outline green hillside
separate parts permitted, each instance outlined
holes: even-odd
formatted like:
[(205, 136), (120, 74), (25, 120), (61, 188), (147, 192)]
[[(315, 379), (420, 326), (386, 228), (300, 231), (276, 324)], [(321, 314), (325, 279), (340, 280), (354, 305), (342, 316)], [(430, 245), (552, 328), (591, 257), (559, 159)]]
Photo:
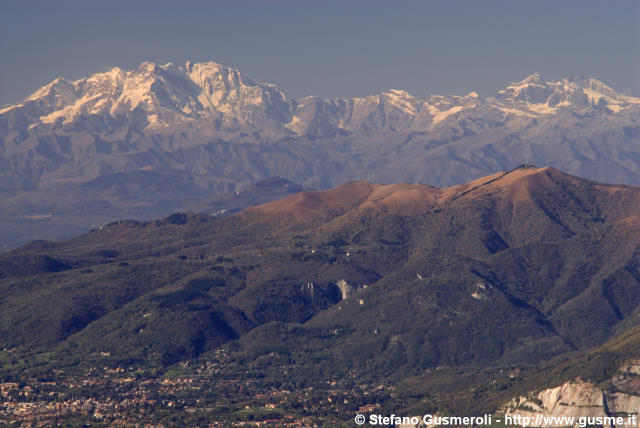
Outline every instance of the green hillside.
[[(114, 223), (64, 242), (35, 242), (0, 256), (0, 337), (5, 348), (23, 350), (29, 368), (88, 366), (96, 361), (113, 366), (123, 363), (162, 367), (199, 357), (230, 343), (235, 360), (245, 365), (248, 377), (275, 374), (280, 361), (294, 362), (290, 377), (326, 379), (349, 375), (370, 381), (397, 381), (433, 371), (437, 367), (483, 367), (536, 365), (557, 357), (593, 348), (639, 324), (640, 280), (639, 248), (640, 238), (640, 189), (603, 185), (569, 176), (553, 169), (525, 166), (460, 186), (441, 190), (421, 185), (402, 184), (383, 186), (355, 181), (326, 192), (305, 192), (223, 219), (191, 214), (175, 214), (163, 220), (143, 223), (128, 221)], [(39, 354), (39, 363), (27, 361)]]

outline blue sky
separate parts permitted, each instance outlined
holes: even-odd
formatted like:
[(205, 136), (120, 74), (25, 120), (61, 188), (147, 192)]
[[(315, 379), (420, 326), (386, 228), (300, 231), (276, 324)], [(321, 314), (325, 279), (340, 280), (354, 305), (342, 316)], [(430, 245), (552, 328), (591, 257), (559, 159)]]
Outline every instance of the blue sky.
[(539, 72), (546, 80), (555, 80), (571, 74), (596, 77), (620, 91), (630, 89), (640, 95), (640, 1), (593, 1), (589, 0), (537, 1), (355, 1), (163, 1), (51, 1), (7, 0), (0, 5), (0, 105), (19, 101), (34, 90), (59, 76), (75, 79), (117, 66), (128, 69), (146, 60), (162, 63), (211, 60), (237, 68), (258, 81), (275, 83), (292, 98), (308, 95), (331, 96), (364, 96), (391, 88), (404, 89), (419, 97), (435, 94), (465, 94), (476, 89), (482, 96), (493, 96), (497, 90), (534, 72)]

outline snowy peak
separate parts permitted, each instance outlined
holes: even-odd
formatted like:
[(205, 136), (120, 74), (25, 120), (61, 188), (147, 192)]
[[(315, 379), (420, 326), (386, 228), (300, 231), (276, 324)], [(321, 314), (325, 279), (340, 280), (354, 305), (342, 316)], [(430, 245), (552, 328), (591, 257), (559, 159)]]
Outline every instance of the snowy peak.
[(63, 78), (56, 78), (50, 83), (37, 90), (27, 98), (20, 104), (14, 107), (23, 107), (24, 105), (33, 104), (36, 108), (45, 112), (52, 112), (63, 108), (76, 102), (78, 98), (77, 88), (74, 83)]
[(177, 66), (171, 63), (160, 65), (150, 62), (143, 62), (133, 70), (125, 71), (118, 68), (75, 81), (59, 78), (35, 92), (21, 103), (1, 110), (0, 114), (21, 107), (35, 121), (34, 126), (41, 124), (67, 124), (85, 116), (129, 117), (135, 113), (139, 117), (144, 114), (144, 128), (161, 128), (183, 123), (192, 123), (197, 120), (214, 121), (231, 126), (264, 127), (264, 121), (290, 121), (289, 109), (284, 94), (273, 85), (258, 84), (238, 71), (213, 62), (195, 63), (188, 62), (183, 66)]
[(385, 103), (390, 107), (400, 112), (410, 116), (415, 116), (420, 108), (421, 101), (414, 97), (404, 90), (390, 89), (380, 95), (381, 102)]
[(607, 105), (616, 104), (634, 104), (638, 103), (639, 99), (618, 94), (613, 89), (602, 82), (594, 78), (576, 77), (571, 76), (562, 80), (562, 84), (566, 92), (579, 92), (584, 94), (592, 105), (604, 104)]
[(196, 97), (205, 110), (211, 113), (217, 110), (228, 113), (242, 114), (242, 108), (251, 110), (262, 107), (267, 108), (274, 104), (278, 104), (278, 108), (282, 108), (286, 101), (286, 97), (283, 92), (273, 85), (256, 83), (252, 80), (235, 69), (225, 67), (213, 62), (192, 64), (188, 63), (185, 66), (185, 72), (189, 79), (202, 90)]
[(71, 102), (76, 99), (75, 89), (72, 82), (70, 82), (63, 78), (60, 77), (55, 79), (50, 83), (37, 90), (26, 99), (29, 100), (36, 100), (46, 98), (54, 99), (60, 103), (66, 103)]
[(545, 82), (541, 75), (538, 73), (533, 73), (517, 84), (522, 85), (537, 85), (544, 86)]
[(514, 83), (499, 91), (494, 100), (504, 103), (513, 103), (517, 107), (533, 113), (548, 114), (555, 113), (560, 107), (586, 108), (593, 107), (605, 108), (612, 112), (616, 113), (635, 104), (640, 104), (640, 99), (617, 94), (613, 89), (596, 79), (580, 77), (568, 77), (556, 82), (547, 82), (539, 74), (535, 73), (518, 82)]
[(505, 89), (498, 92), (497, 99), (537, 104), (543, 104), (547, 102), (550, 96), (554, 93), (554, 89), (545, 82), (539, 74), (535, 73), (516, 83), (513, 83), (505, 88)]

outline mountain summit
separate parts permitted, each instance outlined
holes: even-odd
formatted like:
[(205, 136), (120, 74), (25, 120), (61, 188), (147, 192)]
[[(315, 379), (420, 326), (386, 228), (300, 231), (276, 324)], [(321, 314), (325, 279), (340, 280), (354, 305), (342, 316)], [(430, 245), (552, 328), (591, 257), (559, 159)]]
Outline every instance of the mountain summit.
[(172, 64), (160, 65), (149, 62), (144, 62), (133, 70), (123, 71), (118, 68), (73, 82), (59, 78), (35, 92), (21, 103), (0, 110), (0, 114), (24, 114), (36, 126), (51, 125), (55, 127), (75, 123), (91, 116), (94, 127), (84, 127), (85, 130), (109, 132), (109, 120), (141, 121), (137, 126), (142, 129), (157, 130), (178, 124), (206, 126), (218, 120), (216, 127), (263, 126), (270, 121), (288, 122), (290, 118), (284, 94), (272, 85), (258, 84), (236, 70), (211, 62), (193, 64), (188, 61), (183, 67)]
[(639, 99), (625, 95), (617, 94), (613, 89), (596, 79), (580, 77), (568, 77), (556, 82), (545, 82), (540, 75), (536, 73), (529, 76), (520, 82), (514, 83), (499, 92), (496, 98), (505, 101), (518, 102), (520, 106), (533, 113), (550, 114), (556, 111), (560, 107), (577, 107), (598, 106), (607, 109), (612, 112), (616, 112), (634, 105), (638, 105)]

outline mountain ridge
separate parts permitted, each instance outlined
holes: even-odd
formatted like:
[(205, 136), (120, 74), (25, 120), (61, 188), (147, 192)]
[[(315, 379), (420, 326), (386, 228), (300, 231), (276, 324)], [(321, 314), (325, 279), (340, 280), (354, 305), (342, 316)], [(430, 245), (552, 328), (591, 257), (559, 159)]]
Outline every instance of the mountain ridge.
[[(144, 63), (132, 70), (114, 69), (72, 82), (58, 78), (16, 105), (0, 109), (0, 187), (1, 195), (0, 242), (64, 236), (121, 218), (149, 219), (200, 204), (222, 194), (237, 191), (268, 177), (281, 176), (306, 188), (325, 189), (356, 180), (384, 183), (411, 182), (446, 188), (525, 163), (547, 165), (597, 181), (640, 184), (640, 99), (620, 94), (593, 78), (568, 78), (549, 83), (536, 74), (507, 86), (493, 98), (483, 98), (472, 92), (465, 96), (430, 96), (423, 100), (397, 88), (366, 97), (325, 99), (317, 97), (290, 99), (274, 85), (259, 83), (238, 71), (213, 62), (181, 65)], [(72, 205), (85, 207), (80, 217), (69, 210)]]
[[(347, 211), (351, 209), (365, 209), (373, 207), (387, 210), (396, 204), (395, 211), (409, 213), (438, 209), (457, 199), (478, 197), (478, 194), (503, 197), (512, 202), (526, 202), (531, 200), (530, 188), (551, 185), (555, 177), (567, 180), (585, 180), (578, 177), (573, 177), (551, 167), (537, 167), (533, 165), (522, 165), (508, 171), (503, 171), (460, 185), (440, 189), (419, 183), (400, 183), (384, 185), (360, 181), (349, 182), (328, 191), (304, 191), (280, 200), (249, 208), (245, 212), (260, 212), (269, 214), (290, 216), (300, 221), (308, 220), (323, 210)], [(625, 186), (599, 184), (611, 192), (622, 190)]]
[[(144, 62), (135, 69), (126, 72), (117, 67), (73, 82), (59, 77), (36, 91), (20, 103), (4, 106), (0, 110), (0, 114), (23, 107), (32, 102), (40, 103), (42, 110), (40, 118), (41, 123), (52, 123), (61, 117), (65, 123), (71, 121), (82, 111), (93, 114), (102, 113), (107, 106), (111, 115), (127, 106), (129, 110), (133, 110), (155, 96), (157, 105), (149, 106), (151, 110), (170, 107), (176, 112), (182, 113), (185, 118), (196, 118), (216, 111), (232, 112), (233, 101), (237, 102), (239, 94), (258, 105), (266, 101), (287, 102), (286, 96), (274, 85), (255, 82), (237, 70), (222, 66), (212, 61), (194, 64), (189, 61), (182, 67), (169, 63), (163, 66), (150, 62)], [(485, 99), (497, 106), (504, 100), (520, 102), (521, 112), (508, 111), (516, 115), (549, 114), (558, 106), (583, 105), (594, 105), (605, 106), (614, 113), (640, 102), (640, 98), (619, 94), (595, 78), (567, 77), (555, 82), (545, 82), (539, 74), (534, 73), (498, 92), (497, 97)], [(323, 109), (341, 106), (376, 102), (380, 105), (386, 104), (410, 116), (416, 116), (419, 111), (425, 110), (432, 114), (431, 123), (436, 123), (470, 105), (482, 99), (474, 91), (466, 96), (449, 96), (433, 95), (422, 101), (403, 90), (391, 89), (378, 94), (349, 99), (335, 98), (327, 99), (311, 96), (292, 101), (289, 113), (281, 117), (284, 127), (302, 134), (296, 123), (301, 121), (301, 117), (296, 115), (297, 110), (303, 110), (307, 102), (321, 102)], [(160, 117), (156, 117), (146, 126), (167, 125), (166, 121), (159, 121)], [(109, 103), (101, 95), (111, 95), (117, 101)], [(451, 108), (443, 110), (437, 108), (447, 103)], [(541, 104), (533, 110), (531, 104)], [(338, 124), (342, 125), (345, 119), (340, 119)], [(176, 79), (171, 83), (169, 77)], [(154, 111), (155, 116), (161, 116)]]
[[(295, 388), (324, 385), (345, 377), (359, 383), (396, 385), (398, 394), (387, 398), (389, 407), (411, 411), (492, 411), (524, 393), (559, 385), (579, 375), (598, 382), (608, 379), (638, 346), (640, 303), (640, 188), (592, 182), (552, 168), (524, 165), (442, 190), (422, 184), (350, 182), (332, 190), (305, 191), (222, 218), (192, 213), (175, 213), (158, 221), (117, 221), (62, 242), (36, 241), (0, 255), (0, 337), (7, 348), (1, 356), (10, 362), (0, 370), (5, 380), (26, 376), (47, 378), (54, 368), (61, 377), (90, 372), (92, 368), (151, 367), (154, 378), (165, 370), (211, 362), (215, 379), (264, 380), (267, 384), (284, 378)], [(291, 183), (276, 177), (258, 185), (287, 190)]]
[[(553, 113), (560, 107), (577, 107), (600, 106), (616, 113), (640, 103), (640, 98), (619, 94), (595, 78), (568, 77), (556, 82), (545, 82), (537, 72), (499, 91), (495, 98), (481, 98), (474, 91), (466, 96), (450, 96), (432, 95), (423, 101), (402, 90), (391, 89), (376, 95), (347, 99), (337, 98), (327, 99), (311, 96), (289, 101), (281, 90), (272, 84), (256, 83), (238, 70), (223, 66), (214, 62), (194, 63), (187, 61), (184, 65), (143, 63), (128, 72), (116, 67), (109, 71), (73, 81), (58, 77), (20, 102), (0, 108), (0, 114), (13, 113), (17, 110), (27, 110), (27, 115), (31, 117), (30, 129), (39, 124), (51, 124), (60, 119), (65, 123), (73, 121), (80, 114), (103, 114), (107, 112), (112, 116), (138, 109), (147, 110), (152, 117), (146, 119), (146, 127), (175, 125), (179, 118), (192, 119), (209, 115), (209, 119), (217, 119), (225, 113), (232, 113), (231, 121), (243, 121), (250, 125), (251, 106), (263, 106), (272, 117), (281, 120), (280, 137), (291, 135), (290, 130), (302, 136), (313, 122), (331, 123), (328, 117), (316, 113), (310, 121), (302, 119), (309, 101), (322, 112), (333, 115), (338, 129), (354, 131), (354, 112), (372, 104), (384, 109), (391, 108), (414, 118), (423, 115), (416, 126), (433, 125), (462, 110), (485, 102), (500, 109), (506, 101), (513, 102), (516, 108), (502, 109), (503, 113), (527, 116), (539, 116)], [(358, 125), (360, 131), (366, 131), (375, 119), (371, 117)], [(162, 110), (171, 110), (174, 114), (163, 118)], [(36, 113), (28, 115), (29, 106)], [(300, 128), (300, 122), (306, 122), (305, 128)], [(240, 112), (239, 107), (249, 111)]]

